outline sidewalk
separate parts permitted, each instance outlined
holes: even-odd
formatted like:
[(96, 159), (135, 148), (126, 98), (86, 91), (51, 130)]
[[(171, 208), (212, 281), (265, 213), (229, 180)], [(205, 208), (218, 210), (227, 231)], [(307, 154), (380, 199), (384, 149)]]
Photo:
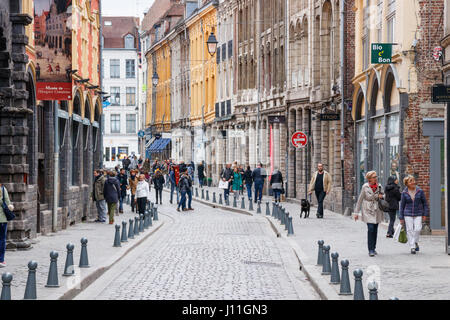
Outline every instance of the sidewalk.
[[(13, 277), (11, 288), (12, 300), (18, 300), (23, 299), (28, 273), (27, 263), (31, 260), (37, 261), (38, 265), (36, 274), (37, 288), (37, 299), (42, 300), (69, 299), (96, 279), (136, 246), (155, 232), (164, 224), (165, 216), (158, 211), (158, 221), (152, 221), (152, 226), (137, 235), (134, 239), (130, 239), (119, 247), (113, 247), (115, 232), (115, 225), (120, 224), (122, 230), (122, 221), (127, 221), (127, 235), (128, 233), (128, 221), (136, 216), (129, 205), (124, 204), (124, 214), (116, 215), (114, 224), (88, 222), (77, 224), (57, 233), (36, 237), (33, 241), (33, 249), (26, 251), (7, 251), (5, 258), (8, 267), (0, 269), (0, 274), (7, 272), (12, 273)], [(59, 288), (46, 288), (48, 274), (50, 262), (50, 253), (53, 249), (59, 253), (57, 264), (58, 268)], [(66, 245), (70, 242), (75, 245), (74, 254), (75, 275), (70, 277), (63, 277), (66, 254)], [(87, 245), (90, 268), (78, 269), (81, 247), (80, 238), (85, 237), (89, 240)]]
[[(363, 285), (365, 298), (368, 299), (367, 283), (374, 279), (379, 285), (378, 293), (379, 299), (386, 300), (395, 296), (401, 300), (432, 299), (450, 299), (450, 256), (446, 254), (444, 249), (445, 237), (441, 236), (420, 236), (420, 251), (415, 255), (411, 255), (407, 244), (402, 244), (385, 237), (387, 229), (383, 225), (379, 227), (377, 246), (378, 255), (374, 257), (368, 257), (367, 240), (367, 226), (359, 220), (355, 221), (350, 217), (326, 210), (323, 219), (316, 219), (316, 208), (312, 208), (308, 219), (299, 219), (300, 205), (283, 201), (282, 205), (293, 218), (294, 235), (287, 237), (287, 233), (278, 220), (265, 215), (265, 202), (273, 200), (266, 195), (261, 206), (262, 212), (261, 216), (268, 218), (278, 230), (282, 237), (295, 251), (305, 271), (309, 276), (312, 283), (325, 299), (352, 299), (352, 296), (339, 296), (339, 285), (329, 285), (330, 276), (321, 275), (322, 267), (316, 266), (318, 250), (317, 240), (322, 240), (331, 247), (330, 253), (339, 252), (339, 262), (343, 259), (348, 259), (350, 263), (349, 270), (352, 292), (354, 285), (353, 271), (358, 268), (363, 270)], [(212, 201), (212, 192), (224, 192), (216, 188), (208, 188)], [(246, 207), (248, 208), (247, 196), (245, 194)], [(256, 206), (254, 206), (253, 214), (256, 215)], [(199, 198), (201, 198), (201, 192), (199, 187)], [(234, 197), (230, 197), (230, 205)], [(242, 202), (238, 201), (238, 209)], [(272, 203), (270, 209), (272, 213)]]

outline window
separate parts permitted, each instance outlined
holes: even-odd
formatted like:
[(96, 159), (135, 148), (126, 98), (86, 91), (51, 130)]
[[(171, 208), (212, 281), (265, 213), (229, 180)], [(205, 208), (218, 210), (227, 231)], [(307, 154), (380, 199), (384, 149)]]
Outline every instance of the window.
[(110, 62), (110, 78), (120, 78), (120, 59), (111, 59)]
[(115, 161), (116, 159), (116, 149), (117, 148), (113, 147), (110, 149), (112, 150), (111, 153), (111, 161)]
[(120, 106), (120, 87), (112, 87), (110, 88), (111, 100), (111, 105), (114, 106)]
[(105, 21), (104, 25), (107, 26), (111, 26), (112, 24), (112, 22), (110, 21)]
[(395, 40), (395, 18), (396, 4), (396, 0), (389, 0), (388, 4), (387, 17), (387, 42), (392, 44)]
[(369, 41), (368, 36), (364, 36), (362, 40), (363, 54), (363, 70), (365, 70), (368, 68), (369, 62)]
[(226, 44), (225, 42), (222, 46), (222, 54), (221, 52), (222, 57), (222, 61), (226, 60), (227, 59), (226, 54)]
[(232, 56), (232, 40), (229, 40), (228, 43), (228, 58), (231, 58)]
[(219, 64), (220, 62), (220, 61), (221, 55), (220, 57), (221, 51), (219, 50), (217, 50), (216, 55), (216, 63)]
[(216, 103), (215, 104), (215, 116), (217, 119), (220, 115), (220, 103), (218, 102)]
[(134, 114), (127, 114), (126, 117), (126, 133), (136, 133), (136, 115)]
[(377, 38), (378, 42), (382, 42), (382, 24), (383, 6), (383, 0), (378, 0), (377, 7), (377, 20), (376, 18), (377, 24)]
[(110, 161), (110, 147), (106, 147), (105, 150), (105, 161)]
[(134, 106), (136, 103), (136, 98), (135, 100), (136, 92), (136, 88), (134, 87), (127, 87), (126, 90), (126, 105), (129, 106)]
[(126, 36), (125, 37), (125, 48), (128, 49), (133, 49), (135, 48), (134, 41), (134, 36), (133, 36), (129, 34)]
[(127, 59), (126, 62), (126, 78), (135, 78), (135, 60), (133, 59)]
[(120, 114), (111, 114), (111, 133), (120, 133)]

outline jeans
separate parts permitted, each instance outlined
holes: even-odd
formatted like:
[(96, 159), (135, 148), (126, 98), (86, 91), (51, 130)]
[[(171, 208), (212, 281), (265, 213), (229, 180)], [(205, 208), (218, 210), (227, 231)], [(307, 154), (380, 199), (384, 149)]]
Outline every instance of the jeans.
[(132, 212), (134, 212), (135, 208), (135, 195), (133, 194), (131, 194), (131, 204)]
[(387, 235), (393, 236), (394, 232), (394, 225), (396, 218), (396, 214), (397, 210), (391, 210), (388, 212), (389, 216), (389, 224), (388, 228)]
[(251, 200), (252, 198), (252, 184), (250, 183), (248, 184), (246, 184), (248, 199)]
[(176, 192), (177, 200), (177, 205), (179, 201), (179, 194), (178, 189), (175, 183), (171, 183), (170, 186), (171, 186), (170, 203), (172, 203), (173, 199), (173, 195), (174, 191)]
[(181, 191), (181, 198), (178, 204), (177, 208), (178, 210), (181, 206), (183, 210), (186, 208), (186, 196), (187, 192), (185, 191)]
[(226, 201), (228, 199), (230, 191), (228, 187), (227, 189), (224, 189), (224, 200)]
[(409, 244), (411, 249), (415, 248), (415, 243), (419, 243), (419, 238), (422, 227), (422, 216), (404, 216), (406, 232), (407, 232), (408, 244)]
[(158, 202), (158, 196), (161, 204), (162, 202), (162, 189), (155, 189), (156, 199), (156, 205)]
[(204, 182), (204, 177), (199, 177), (199, 184), (202, 189)]
[(376, 247), (377, 237), (378, 228), (378, 224), (367, 223), (368, 229), (368, 248), (369, 252), (374, 251), (375, 251)]
[(275, 201), (279, 201), (278, 202), (280, 201), (281, 189), (273, 189), (274, 197)]
[(138, 212), (140, 214), (145, 214), (145, 211), (147, 203), (147, 197), (140, 197), (142, 198), (137, 198)]
[(326, 196), (326, 195), (325, 191), (318, 191), (316, 190), (315, 192), (318, 203), (318, 210), (317, 212), (318, 216), (323, 217), (323, 202)]
[(256, 181), (254, 182), (255, 186), (255, 202), (257, 201), (261, 201), (262, 199), (262, 195), (264, 183), (264, 181)]
[(6, 249), (6, 245), (7, 229), (7, 223), (0, 223), (0, 262), (4, 262), (5, 253)]
[(108, 208), (109, 222), (114, 222), (114, 215), (117, 207), (117, 203), (115, 202), (113, 203), (107, 203)]
[(190, 189), (187, 191), (188, 199), (188, 208), (191, 209), (192, 207), (191, 208), (192, 196), (192, 189)]
[(120, 196), (119, 199), (119, 211), (123, 211), (123, 204), (125, 197)]
[(106, 200), (99, 200), (97, 201), (96, 202), (96, 206), (98, 213), (98, 219), (99, 221), (104, 222), (106, 221), (106, 217), (107, 211)]

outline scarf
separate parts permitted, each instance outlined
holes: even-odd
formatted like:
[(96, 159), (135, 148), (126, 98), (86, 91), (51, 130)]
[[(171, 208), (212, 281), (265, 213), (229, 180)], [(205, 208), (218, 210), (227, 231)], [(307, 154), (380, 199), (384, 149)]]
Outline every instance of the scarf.
[(377, 183), (373, 185), (369, 184), (369, 185), (374, 193), (376, 192), (378, 188), (378, 184)]

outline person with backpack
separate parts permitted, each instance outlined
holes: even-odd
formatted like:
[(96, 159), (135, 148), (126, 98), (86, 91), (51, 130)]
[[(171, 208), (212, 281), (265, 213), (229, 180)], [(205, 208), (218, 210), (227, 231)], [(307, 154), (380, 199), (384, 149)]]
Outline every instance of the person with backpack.
[(11, 212), (15, 209), (11, 202), (9, 196), (7, 189), (0, 183), (0, 197), (2, 204), (0, 207), (0, 269), (7, 266), (5, 261), (6, 243), (7, 234), (8, 218), (4, 210), (4, 208)]
[(106, 180), (106, 178), (101, 170), (94, 170), (94, 182), (92, 196), (93, 201), (96, 203), (97, 213), (98, 211), (98, 218), (94, 221), (97, 222), (102, 223), (106, 222), (106, 217), (107, 209), (106, 202), (104, 196), (104, 187)]
[(155, 189), (156, 200), (156, 204), (158, 204), (158, 197), (161, 205), (162, 203), (162, 192), (165, 181), (164, 177), (161, 170), (159, 169), (157, 169), (153, 177), (153, 182)]
[(386, 237), (389, 238), (393, 238), (394, 232), (394, 225), (399, 207), (399, 203), (401, 199), (400, 187), (398, 184), (398, 180), (397, 176), (390, 176), (385, 187), (386, 200), (389, 204), (389, 208), (388, 212), (389, 216), (389, 224)]
[(249, 165), (247, 168), (244, 172), (243, 175), (243, 184), (245, 184), (249, 201), (252, 201), (252, 183), (253, 185), (252, 171)]
[(189, 181), (189, 175), (188, 177), (187, 171), (184, 171), (181, 176), (179, 180), (178, 186), (181, 194), (181, 197), (177, 207), (177, 211), (180, 211), (180, 206), (182, 209), (182, 211), (187, 211), (186, 204), (186, 196), (190, 188)]
[(117, 207), (117, 203), (121, 195), (120, 188), (120, 184), (113, 171), (109, 171), (108, 176), (105, 182), (104, 189), (104, 196), (107, 204), (108, 210), (109, 220), (109, 224), (114, 224), (114, 215)]
[(275, 168), (270, 178), (270, 186), (272, 187), (274, 198), (275, 203), (280, 202), (280, 196), (282, 192), (283, 186), (283, 178), (281, 172), (277, 169), (279, 168)]

